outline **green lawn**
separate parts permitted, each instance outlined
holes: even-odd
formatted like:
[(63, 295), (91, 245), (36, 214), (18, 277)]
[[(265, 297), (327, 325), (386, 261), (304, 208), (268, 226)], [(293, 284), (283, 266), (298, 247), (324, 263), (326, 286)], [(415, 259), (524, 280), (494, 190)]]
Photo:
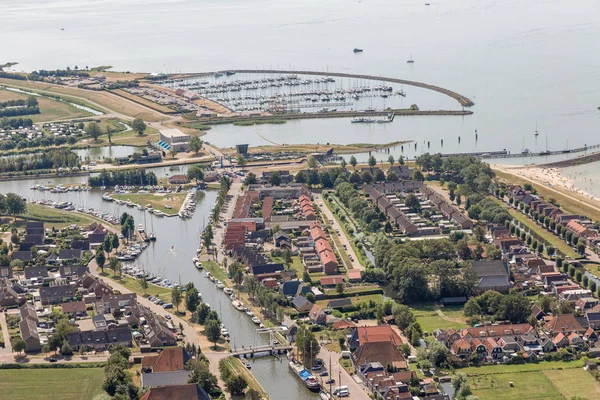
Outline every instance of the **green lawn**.
[[(168, 194), (134, 194), (130, 193), (128, 194), (114, 194), (110, 196), (116, 199), (130, 201), (134, 203), (146, 206), (147, 204), (151, 204), (153, 208), (164, 212), (168, 214), (177, 214), (186, 196), (186, 193)], [(167, 205), (171, 206), (171, 209), (166, 208)]]
[[(67, 103), (54, 100), (42, 97), (36, 97), (40, 110), (40, 114), (24, 115), (23, 118), (31, 118), (34, 123), (47, 121), (73, 119), (72, 118), (91, 116), (91, 114), (83, 110), (78, 109)], [(25, 94), (0, 89), (0, 101), (27, 99), (29, 96)]]
[[(130, 290), (136, 293), (141, 296), (145, 293), (144, 292), (140, 285), (139, 281), (131, 277), (125, 275), (121, 276), (115, 276), (111, 275), (104, 275)], [(171, 289), (161, 287), (148, 282), (148, 287), (147, 291), (146, 291), (148, 295), (158, 296), (165, 300), (170, 297)], [(106, 267), (105, 269), (105, 274), (109, 271)]]
[[(522, 399), (535, 400), (539, 399), (550, 400), (562, 400), (563, 398), (559, 392), (541, 372), (537, 371), (514, 374), (499, 374), (481, 375), (469, 378), (473, 394), (483, 400), (505, 400)], [(513, 382), (513, 387), (510, 386), (509, 382)]]
[(110, 398), (103, 391), (101, 386), (104, 378), (103, 368), (74, 368), (72, 369), (31, 369), (9, 370), (0, 370), (0, 400), (36, 400), (40, 399), (49, 400), (102, 400)]
[(545, 377), (551, 381), (554, 386), (566, 399), (570, 399), (574, 396), (584, 397), (590, 399), (600, 399), (600, 383), (596, 382), (594, 378), (589, 372), (579, 368), (580, 369), (558, 370), (548, 370), (542, 372)]
[(202, 261), (202, 264), (205, 269), (209, 272), (217, 279), (226, 284), (230, 281), (228, 276), (227, 274), (216, 262), (212, 261)]
[(412, 310), (423, 331), (431, 333), (436, 329), (447, 329), (451, 328), (458, 329), (468, 327), (467, 323), (462, 311), (462, 307), (444, 307), (440, 309), (446, 318), (445, 318), (437, 313), (435, 307), (432, 305), (424, 305), (417, 307), (411, 307)]
[(66, 211), (38, 204), (27, 203), (27, 211), (23, 218), (46, 222), (46, 228), (53, 228), (51, 227), (62, 228), (73, 224), (78, 225), (87, 225), (93, 222), (101, 222), (107, 226), (107, 223), (82, 213)]
[[(294, 270), (299, 278), (302, 278), (304, 272), (304, 268), (302, 264), (301, 258), (298, 256), (292, 256), (292, 262), (290, 266), (289, 265), (290, 270)], [(284, 264), (284, 262), (283, 257), (272, 257), (273, 262), (278, 263)]]
[(576, 253), (574, 249), (569, 246), (566, 242), (545, 229), (541, 227), (519, 211), (509, 208), (509, 213), (517, 220), (524, 225), (530, 229), (549, 243), (550, 243), (558, 250), (565, 255), (571, 258), (580, 258), (580, 256)]
[[(383, 295), (379, 294), (371, 294), (373, 295), (356, 296), (350, 297), (351, 301), (353, 305), (357, 305), (361, 303), (361, 302), (365, 302), (369, 303), (372, 299), (376, 304), (379, 304), (383, 302)], [(327, 299), (323, 300), (319, 300), (315, 303), (318, 305), (322, 307), (326, 307), (328, 302), (334, 299)]]
[(479, 375), (501, 373), (513, 373), (550, 370), (579, 368), (583, 367), (583, 360), (577, 360), (575, 361), (545, 361), (537, 363), (516, 364), (510, 365), (492, 365), (477, 367), (462, 368), (459, 371), (469, 375)]

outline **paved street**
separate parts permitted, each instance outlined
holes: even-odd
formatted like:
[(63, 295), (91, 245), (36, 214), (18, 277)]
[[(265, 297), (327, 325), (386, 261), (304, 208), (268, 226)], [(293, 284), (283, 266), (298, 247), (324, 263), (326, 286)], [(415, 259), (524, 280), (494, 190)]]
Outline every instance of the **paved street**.
[[(323, 388), (328, 391), (330, 386), (325, 384), (325, 383), (330, 377), (336, 380), (331, 386), (332, 391), (338, 386), (343, 385), (348, 386), (350, 396), (347, 399), (366, 400), (370, 398), (363, 388), (363, 385), (356, 382), (352, 376), (344, 369), (341, 366), (338, 361), (342, 356), (338, 353), (330, 351), (322, 345), (318, 356), (324, 361), (325, 367), (329, 373), (329, 377), (319, 377), (321, 381)], [(332, 367), (329, 371), (329, 364), (330, 358)]]
[[(339, 230), (339, 238), (342, 245), (346, 245), (347, 249), (345, 251), (352, 256), (353, 261), (351, 261), (352, 269), (364, 270), (364, 267), (359, 263), (358, 259), (354, 250), (350, 244), (350, 240), (345, 234), (337, 220), (334, 216), (333, 212), (323, 202), (322, 195), (314, 193), (313, 196), (314, 200), (322, 211), (328, 221), (333, 220), (333, 228)], [(339, 251), (344, 251), (344, 249), (339, 249)], [(323, 203), (322, 208), (319, 204)]]
[(0, 311), (0, 323), (2, 327), (2, 334), (4, 339), (5, 347), (0, 349), (0, 358), (12, 358), (12, 352), (9, 333), (6, 318), (6, 313)]

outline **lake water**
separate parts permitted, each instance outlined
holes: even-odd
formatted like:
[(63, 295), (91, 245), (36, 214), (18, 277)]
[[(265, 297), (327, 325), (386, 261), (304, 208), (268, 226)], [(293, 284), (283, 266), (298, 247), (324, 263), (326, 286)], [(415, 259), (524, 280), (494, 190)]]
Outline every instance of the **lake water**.
[[(548, 133), (548, 148), (563, 149), (568, 138), (570, 147), (593, 143), (600, 116), (596, 89), (600, 83), (597, 1), (583, 0), (574, 4), (558, 0), (519, 2), (504, 0), (470, 0), (433, 2), (430, 6), (410, 0), (372, 0), (352, 1), (286, 0), (275, 2), (264, 0), (155, 0), (143, 1), (23, 0), (0, 4), (3, 61), (20, 61), (16, 69), (60, 68), (78, 66), (112, 65), (119, 70), (158, 72), (195, 72), (234, 68), (289, 68), (376, 74), (423, 81), (452, 89), (471, 98), (476, 104), (470, 117), (401, 118), (389, 126), (351, 126), (348, 120), (309, 121), (273, 127), (262, 126), (258, 129), (273, 141), (342, 143), (373, 140), (380, 142), (408, 139), (431, 142), (430, 152), (441, 150), (440, 139), (445, 138), (444, 151), (489, 151), (505, 148), (515, 153), (525, 147), (533, 151), (545, 148), (545, 138), (536, 145), (533, 135), (536, 125), (542, 134)], [(253, 143), (254, 128), (237, 128), (242, 142)], [(230, 133), (233, 128), (217, 127), (210, 134)], [(480, 134), (476, 145), (472, 139), (475, 128)], [(353, 54), (353, 47), (364, 48), (364, 53)], [(405, 63), (412, 53), (415, 64)]]

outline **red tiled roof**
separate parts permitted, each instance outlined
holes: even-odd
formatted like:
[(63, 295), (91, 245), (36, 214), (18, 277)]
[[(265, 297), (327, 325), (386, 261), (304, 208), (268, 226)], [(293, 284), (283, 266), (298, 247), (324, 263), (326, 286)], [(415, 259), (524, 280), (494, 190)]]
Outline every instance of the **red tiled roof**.
[(390, 325), (382, 325), (378, 326), (362, 326), (357, 328), (358, 340), (361, 345), (366, 343), (385, 342), (392, 342), (396, 346), (400, 346), (403, 342), (399, 335), (396, 333)]

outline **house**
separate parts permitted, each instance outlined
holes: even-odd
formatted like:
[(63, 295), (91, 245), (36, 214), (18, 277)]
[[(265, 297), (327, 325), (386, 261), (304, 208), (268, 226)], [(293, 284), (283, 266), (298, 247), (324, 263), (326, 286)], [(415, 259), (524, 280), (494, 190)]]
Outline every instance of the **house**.
[(65, 285), (58, 285), (45, 287), (41, 287), (39, 291), (41, 301), (43, 305), (61, 303), (67, 301), (71, 299), (75, 296), (75, 289), (76, 289), (74, 285), (67, 284)]
[(483, 344), (486, 348), (488, 357), (492, 359), (493, 360), (502, 360), (504, 353), (503, 347), (493, 338), (492, 338), (487, 337), (483, 342)]
[(394, 343), (387, 341), (379, 341), (377, 342), (368, 342), (360, 345), (353, 353), (351, 357), (356, 367), (360, 370), (360, 366), (367, 363), (377, 362), (385, 366), (390, 365), (396, 368), (403, 370), (407, 369), (408, 367), (406, 360)]
[(569, 345), (569, 341), (567, 337), (561, 333), (557, 334), (552, 340), (552, 342), (556, 348), (561, 348)]
[(589, 327), (593, 329), (600, 329), (600, 311), (587, 311), (585, 314), (588, 324)]
[(19, 260), (24, 262), (25, 264), (33, 259), (33, 255), (30, 249), (29, 251), (13, 251), (11, 255), (11, 261), (14, 260)]
[(162, 317), (158, 317), (149, 311), (144, 314), (147, 322), (147, 326), (144, 326), (144, 333), (147, 340), (151, 347), (175, 346), (177, 343), (177, 338), (171, 331)]
[(316, 325), (324, 325), (326, 321), (326, 315), (321, 307), (315, 304), (314, 304), (311, 309), (309, 313), (309, 318), (312, 323)]
[(281, 247), (283, 245), (288, 246), (286, 247), (291, 248), (291, 242), (289, 236), (289, 235), (282, 231), (277, 231), (273, 236), (274, 245), (277, 247)]
[(251, 266), (251, 268), (252, 274), (256, 276), (262, 275), (273, 274), (279, 273), (285, 270), (283, 264), (270, 263), (268, 264), (255, 265)]
[(313, 303), (308, 300), (303, 296), (299, 295), (294, 298), (292, 302), (292, 306), (300, 313), (310, 312), (313, 307)]
[(89, 251), (90, 249), (90, 244), (89, 240), (73, 240), (71, 244), (71, 248), (74, 249), (78, 249), (86, 251)]
[(63, 303), (61, 306), (62, 312), (67, 315), (71, 317), (82, 316), (86, 315), (87, 311), (85, 301), (78, 301), (74, 302)]
[(34, 351), (38, 351), (41, 349), (41, 345), (39, 333), (38, 333), (36, 321), (30, 318), (22, 319), (19, 325), (21, 338), (24, 340), (27, 345), (25, 351), (30, 352)]
[(112, 329), (84, 331), (78, 332), (72, 332), (67, 334), (67, 341), (74, 350), (78, 350), (80, 346), (85, 346), (85, 348), (97, 350), (105, 350), (112, 344), (118, 344), (129, 347), (132, 345), (133, 340), (130, 328), (127, 326)]
[(137, 295), (134, 293), (124, 293), (122, 294), (116, 294), (104, 295), (101, 300), (102, 306), (104, 313), (115, 313), (122, 309), (126, 307), (131, 307), (137, 305)]
[(484, 261), (476, 261), (472, 263), (472, 266), (479, 279), (478, 286), (479, 291), (484, 292), (488, 290), (494, 290), (503, 293), (507, 293), (510, 288), (509, 273), (505, 264), (502, 260), (488, 260)]
[(399, 347), (403, 342), (398, 333), (394, 330), (392, 326), (385, 324), (387, 325), (373, 326), (362, 326), (355, 328), (348, 342), (350, 350), (352, 351), (356, 350), (359, 346), (366, 343), (385, 342), (390, 342)]
[(581, 336), (576, 333), (572, 333), (566, 337), (569, 341), (569, 344), (573, 347), (578, 350), (581, 350), (585, 345), (585, 341), (583, 340)]
[(5, 277), (0, 280), (0, 306), (5, 307), (11, 307), (22, 303), (23, 301), (12, 287), (9, 281)]
[(143, 388), (185, 384), (189, 378), (190, 371), (185, 370), (185, 366), (191, 358), (184, 348), (176, 346), (170, 348), (166, 348), (156, 355), (146, 356), (142, 359), (142, 375), (141, 380)]
[(142, 396), (139, 400), (211, 400), (211, 398), (198, 384), (183, 384), (181, 385), (172, 385), (160, 387), (153, 387)]
[(64, 260), (81, 259), (82, 255), (82, 250), (80, 249), (64, 249), (59, 251), (59, 259)]
[(471, 346), (470, 342), (464, 339), (460, 339), (454, 342), (453, 342), (450, 348), (451, 353), (462, 359), (467, 359), (470, 357), (471, 351)]
[(350, 298), (343, 298), (339, 299), (333, 299), (328, 301), (327, 308), (329, 308), (334, 309), (348, 307), (352, 307), (352, 302)]
[(33, 266), (29, 267), (25, 267), (24, 269), (24, 273), (25, 279), (36, 279), (41, 280), (48, 277), (48, 268), (45, 266)]
[(279, 292), (285, 297), (294, 297), (298, 295), (304, 295), (310, 292), (310, 288), (301, 281), (297, 279), (287, 281), (283, 282), (279, 285)]
[(320, 282), (322, 287), (325, 288), (332, 288), (337, 286), (337, 284), (342, 283), (343, 285), (344, 281), (344, 277), (341, 275), (338, 275), (334, 276), (329, 276), (321, 278)]
[(174, 175), (168, 178), (168, 183), (172, 185), (178, 185), (185, 184), (189, 183), (189, 181), (185, 175)]
[(11, 266), (0, 266), (0, 279), (5, 279), (3, 278), (9, 279), (13, 278), (13, 270)]
[(330, 327), (334, 330), (338, 330), (351, 329), (356, 328), (356, 324), (353, 322), (349, 320), (345, 319), (341, 319), (337, 321)]
[(361, 270), (357, 269), (349, 269), (351, 270), (347, 270), (347, 273), (348, 281), (353, 283), (358, 282), (360, 282), (362, 279), (362, 274)]
[(573, 314), (557, 314), (559, 315), (549, 316), (545, 318), (546, 322), (543, 327), (549, 332), (552, 333), (562, 333), (566, 335), (574, 332), (583, 334), (585, 330), (577, 320)]
[(26, 223), (26, 227), (25, 230), (26, 234), (45, 234), (45, 229), (44, 222), (36, 221), (31, 221)]
[(40, 247), (44, 245), (44, 234), (26, 234), (23, 241), (25, 243), (29, 243), (39, 248)]
[(598, 341), (599, 337), (597, 333), (595, 332), (593, 328), (590, 327), (589, 326), (583, 336), (583, 339), (589, 343), (595, 343)]
[(60, 266), (59, 269), (60, 277), (66, 279), (72, 280), (76, 280), (84, 275), (89, 272), (89, 267), (85, 266), (65, 265), (67, 266)]
[(36, 324), (39, 322), (39, 317), (38, 319), (37, 313), (34, 307), (31, 303), (26, 303), (21, 306), (19, 310), (20, 314), (22, 320), (29, 319), (33, 320)]

